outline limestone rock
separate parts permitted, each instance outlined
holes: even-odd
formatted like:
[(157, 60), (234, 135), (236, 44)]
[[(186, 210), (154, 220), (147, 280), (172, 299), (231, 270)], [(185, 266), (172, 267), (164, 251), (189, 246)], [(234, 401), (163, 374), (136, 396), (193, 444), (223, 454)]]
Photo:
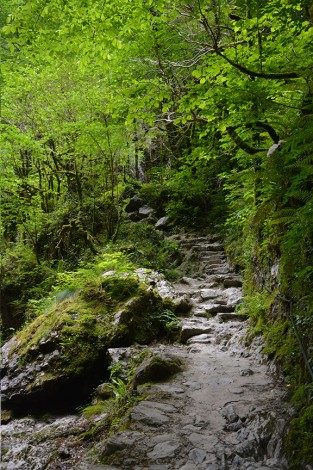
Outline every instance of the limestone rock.
[(129, 346), (134, 343), (144, 344), (148, 344), (155, 339), (165, 334), (164, 327), (160, 314), (164, 309), (164, 305), (160, 296), (153, 290), (146, 289), (141, 291), (140, 294), (126, 302), (121, 310), (115, 314), (114, 321), (114, 328), (111, 334), (110, 347), (120, 347)]
[(1, 409), (1, 424), (5, 424), (9, 423), (12, 419), (13, 415), (11, 410), (5, 410)]
[(188, 339), (194, 336), (195, 336), (208, 333), (212, 331), (212, 327), (206, 322), (201, 322), (201, 319), (196, 322), (195, 322), (191, 320), (184, 320), (182, 326), (181, 335), (180, 340), (183, 344), (187, 342)]
[(146, 284), (151, 286), (151, 289), (156, 290), (162, 299), (172, 299), (174, 296), (174, 292), (172, 287), (168, 281), (164, 277), (164, 275), (150, 269), (144, 268), (137, 268), (134, 272), (138, 277), (140, 281)]
[(156, 460), (157, 459), (171, 458), (174, 457), (180, 446), (180, 445), (179, 441), (176, 441), (172, 440), (174, 441), (170, 441), (157, 444), (152, 451), (147, 454), (148, 458)]
[(143, 401), (133, 408), (131, 415), (131, 422), (137, 422), (154, 427), (158, 427), (166, 424), (171, 420), (162, 410), (150, 405)]
[(225, 409), (222, 410), (222, 414), (225, 419), (226, 419), (228, 423), (233, 423), (239, 420), (239, 417), (234, 408), (232, 405), (229, 405), (223, 408)]
[(191, 450), (189, 454), (189, 459), (193, 461), (196, 464), (200, 464), (205, 460), (206, 456), (206, 452), (201, 449), (195, 448)]
[(241, 302), (243, 294), (242, 295), (242, 290), (239, 288), (233, 287), (231, 288), (227, 288), (225, 292), (226, 296), (227, 294), (228, 301), (228, 305), (230, 305), (234, 308), (236, 306)]
[(247, 316), (243, 314), (238, 314), (235, 312), (226, 312), (222, 313), (218, 313), (217, 316), (217, 320), (221, 322), (233, 320), (231, 321), (243, 321), (247, 319)]
[(151, 216), (154, 212), (154, 210), (150, 207), (147, 205), (143, 205), (145, 206), (140, 207), (138, 212), (140, 220), (141, 219), (145, 219)]
[(222, 295), (222, 292), (220, 290), (212, 289), (203, 289), (200, 291), (200, 295), (203, 300), (215, 299), (216, 298), (221, 295)]
[(105, 456), (109, 456), (115, 453), (115, 452), (123, 450), (123, 449), (132, 447), (136, 441), (142, 438), (142, 434), (136, 431), (120, 431), (106, 441), (105, 447), (102, 453), (102, 458)]
[(211, 335), (207, 334), (199, 334), (201, 335), (196, 335), (187, 340), (187, 345), (199, 343), (206, 344), (207, 344), (212, 342), (212, 338)]
[(156, 464), (154, 465), (150, 465), (148, 469), (149, 470), (169, 470), (169, 466), (167, 465), (160, 465)]
[(165, 216), (161, 218), (156, 222), (155, 227), (156, 228), (160, 230), (164, 230), (168, 228), (168, 226), (170, 219), (168, 216)]

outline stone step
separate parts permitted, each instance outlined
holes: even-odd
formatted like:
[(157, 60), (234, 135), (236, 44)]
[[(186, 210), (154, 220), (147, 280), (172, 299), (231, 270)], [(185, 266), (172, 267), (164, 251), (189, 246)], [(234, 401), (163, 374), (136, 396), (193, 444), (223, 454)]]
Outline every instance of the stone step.
[(202, 304), (207, 304), (205, 303), (209, 300), (211, 300), (216, 304), (223, 306), (229, 305), (229, 302), (225, 298), (203, 299), (201, 297), (199, 298), (194, 298), (194, 302), (196, 299), (200, 305), (199, 304), (200, 308)]
[(223, 284), (225, 288), (230, 287), (242, 287), (242, 280), (241, 276), (237, 275), (239, 276), (233, 276), (225, 277), (223, 281)]
[(202, 260), (201, 259), (201, 263), (205, 266), (212, 268), (221, 268), (225, 269), (227, 267), (228, 270), (229, 268), (225, 264), (221, 262), (222, 263), (217, 263), (216, 261)]
[(203, 269), (205, 269), (208, 274), (218, 274), (216, 275), (223, 274), (231, 274), (231, 269), (227, 266), (215, 263), (213, 264), (206, 262), (202, 262)]
[(201, 317), (206, 318), (208, 317), (207, 313), (205, 309), (201, 309), (201, 306), (199, 309), (199, 307), (192, 310), (192, 313), (195, 317), (200, 318), (198, 317), (203, 318)]
[(202, 259), (201, 257), (201, 263), (202, 263), (209, 267), (226, 267), (225, 263), (224, 265), (225, 260), (207, 259)]
[(234, 307), (231, 305), (223, 305), (216, 303), (212, 303), (210, 304), (203, 304), (202, 303), (201, 308), (205, 310), (205, 312), (210, 314), (227, 313), (233, 312)]
[(213, 255), (217, 255), (226, 256), (224, 251), (222, 248), (222, 247), (219, 249), (211, 249), (212, 245), (205, 245), (197, 246), (197, 245), (193, 248), (198, 252), (202, 253), (207, 253)]
[(206, 252), (201, 253), (201, 259), (206, 260), (206, 259), (210, 260), (214, 260), (221, 261), (221, 260), (225, 261), (226, 259), (226, 258), (225, 254), (218, 252), (210, 252), (204, 251)]
[(224, 248), (222, 244), (218, 243), (212, 243), (207, 245), (206, 246), (208, 250), (208, 251), (217, 252), (224, 252)]
[(190, 248), (190, 247), (208, 245), (213, 245), (219, 240), (210, 237), (210, 238), (204, 237), (206, 238), (200, 239), (184, 239), (179, 241), (180, 246)]
[(221, 297), (225, 296), (224, 295), (223, 291), (222, 291), (218, 289), (201, 289), (200, 292), (200, 296), (202, 300), (215, 299)]
[(214, 274), (218, 275), (223, 274), (231, 274), (232, 271), (231, 270), (229, 267), (217, 265), (207, 265), (204, 263), (202, 263), (204, 267), (204, 269), (207, 269), (207, 272), (212, 275)]
[(189, 320), (188, 319), (183, 321), (180, 340), (181, 343), (185, 344), (189, 338), (202, 334), (206, 334), (211, 332), (213, 327), (209, 326), (209, 325), (207, 321), (200, 321), (199, 319)]
[(207, 244), (199, 244), (193, 245), (193, 248), (197, 251), (202, 252), (221, 253), (225, 253), (222, 245), (214, 245), (209, 243)]
[(188, 285), (189, 286), (193, 286), (198, 284), (198, 285), (202, 283), (203, 281), (203, 280), (191, 278), (186, 276), (185, 276), (181, 278), (179, 283), (182, 284)]
[(213, 336), (209, 334), (202, 334), (191, 337), (192, 338), (188, 339), (187, 344), (189, 345), (198, 343), (202, 344), (206, 344), (213, 343), (215, 340)]
[(235, 312), (228, 312), (230, 313), (225, 312), (223, 313), (218, 313), (216, 316), (216, 317), (219, 322), (232, 321), (244, 321), (248, 319), (247, 315), (239, 314)]

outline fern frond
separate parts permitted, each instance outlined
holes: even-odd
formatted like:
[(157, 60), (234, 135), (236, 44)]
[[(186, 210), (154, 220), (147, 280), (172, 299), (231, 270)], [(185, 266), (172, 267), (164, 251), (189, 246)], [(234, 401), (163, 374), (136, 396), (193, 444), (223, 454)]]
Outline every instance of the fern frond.
[(312, 191), (300, 189), (294, 189), (294, 190), (289, 193), (288, 192), (288, 197), (291, 198), (295, 199), (304, 204), (308, 202), (309, 200), (313, 198), (313, 196)]
[(286, 208), (278, 211), (274, 214), (272, 219), (271, 220), (271, 224), (273, 225), (284, 224), (288, 224), (293, 223), (297, 215), (297, 209), (293, 208)]
[[(288, 163), (284, 166), (287, 168), (293, 168), (295, 167), (300, 169), (303, 168), (312, 167), (313, 165), (313, 153), (311, 150), (308, 155), (303, 155), (303, 154), (299, 156), (291, 163)], [(312, 143), (310, 143), (310, 147), (312, 150)]]
[(275, 198), (272, 198), (265, 201), (259, 205), (255, 214), (253, 218), (253, 223), (257, 224), (264, 221), (268, 217), (270, 213), (272, 213), (276, 206), (277, 202)]

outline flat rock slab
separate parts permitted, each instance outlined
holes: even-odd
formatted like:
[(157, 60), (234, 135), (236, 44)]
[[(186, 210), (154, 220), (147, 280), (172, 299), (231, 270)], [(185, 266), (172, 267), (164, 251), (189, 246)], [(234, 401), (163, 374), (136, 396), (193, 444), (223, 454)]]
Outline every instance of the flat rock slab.
[(223, 291), (215, 289), (201, 289), (200, 294), (200, 295), (203, 300), (214, 299), (220, 296), (222, 296), (224, 295)]
[(203, 433), (191, 433), (188, 437), (189, 440), (193, 445), (203, 449), (208, 449), (206, 450), (211, 451), (218, 442), (219, 441), (217, 437), (211, 434)]
[(210, 314), (224, 313), (228, 313), (233, 312), (233, 306), (231, 305), (224, 305), (217, 303), (208, 303), (206, 304), (201, 304), (201, 309)]
[(156, 464), (154, 465), (150, 465), (148, 468), (148, 470), (169, 470), (169, 466), (167, 465), (160, 465)]
[(142, 438), (142, 434), (138, 432), (134, 431), (124, 431), (119, 432), (112, 437), (107, 440), (103, 454), (108, 456), (116, 452), (133, 446), (137, 440)]
[(131, 414), (131, 422), (140, 422), (147, 425), (156, 427), (161, 426), (169, 422), (169, 417), (160, 411), (150, 408), (141, 407), (137, 406), (139, 407), (134, 407), (133, 411)]
[(195, 448), (189, 452), (189, 460), (196, 464), (200, 464), (205, 460), (206, 456), (206, 452), (201, 449)]
[(178, 410), (175, 406), (163, 403), (159, 403), (150, 401), (143, 401), (133, 408), (131, 415), (131, 421), (137, 421), (147, 425), (158, 427), (163, 425), (169, 422), (170, 418), (164, 413), (172, 413)]
[(169, 441), (167, 442), (163, 442), (156, 445), (152, 451), (147, 453), (147, 457), (155, 460), (175, 457), (176, 454), (181, 445), (179, 441)]
[(150, 407), (150, 408), (159, 410), (163, 412), (172, 413), (177, 411), (177, 409), (174, 405), (163, 403), (156, 402), (154, 401), (144, 400), (143, 402), (142, 400), (138, 406), (146, 407)]

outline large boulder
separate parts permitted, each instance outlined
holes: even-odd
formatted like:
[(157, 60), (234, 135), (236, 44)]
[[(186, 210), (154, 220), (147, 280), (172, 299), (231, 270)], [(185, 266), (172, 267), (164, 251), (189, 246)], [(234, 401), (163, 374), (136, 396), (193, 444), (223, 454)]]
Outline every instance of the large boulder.
[(139, 210), (139, 208), (143, 205), (143, 201), (142, 200), (139, 196), (135, 195), (130, 199), (130, 200), (126, 207), (125, 206), (125, 210), (127, 213), (131, 213)]
[(100, 382), (104, 382), (108, 377), (108, 366), (110, 362), (108, 348), (112, 347), (127, 346), (133, 343), (146, 344), (165, 334), (161, 316), (165, 308), (162, 300), (158, 293), (134, 273), (125, 273), (119, 274), (112, 271), (101, 277), (100, 282), (89, 284), (61, 301), (53, 303), (50, 308), (27, 325), (2, 348), (2, 396), (4, 408), (25, 412), (34, 408), (47, 410), (74, 407), (89, 397), (90, 393)]

